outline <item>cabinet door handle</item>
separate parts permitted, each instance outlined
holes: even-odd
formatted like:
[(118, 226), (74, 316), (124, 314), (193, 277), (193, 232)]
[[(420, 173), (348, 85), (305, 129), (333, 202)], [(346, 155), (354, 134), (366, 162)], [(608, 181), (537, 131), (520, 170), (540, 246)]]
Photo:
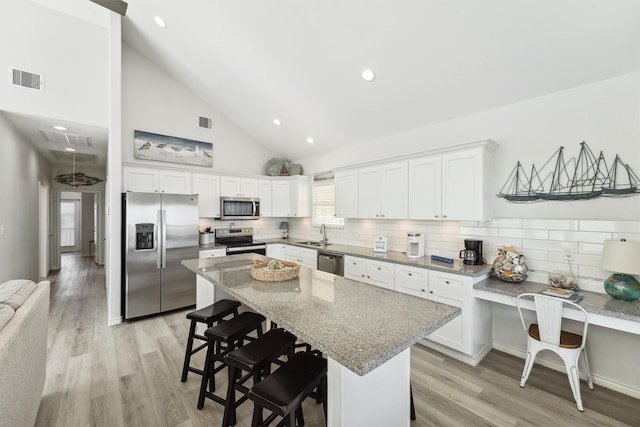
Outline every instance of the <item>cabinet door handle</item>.
[(447, 215), (443, 215), (443, 218), (447, 218)]
[(435, 218), (439, 218), (439, 215), (435, 215)]
[(408, 276), (412, 276), (412, 273), (408, 273)]
[(421, 289), (421, 292), (425, 292), (425, 289)]
[(450, 284), (450, 283), (447, 279), (445, 282), (447, 285)]
[(379, 267), (376, 268), (379, 270), (381, 270), (381, 268)]
[(431, 294), (435, 293), (433, 291), (429, 291), (430, 295)]

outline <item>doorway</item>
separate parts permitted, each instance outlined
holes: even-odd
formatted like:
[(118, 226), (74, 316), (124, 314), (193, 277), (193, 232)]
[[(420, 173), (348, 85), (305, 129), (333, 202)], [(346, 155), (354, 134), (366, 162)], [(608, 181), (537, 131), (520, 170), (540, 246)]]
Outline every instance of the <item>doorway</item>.
[(82, 231), (82, 194), (78, 192), (62, 192), (60, 204), (60, 251), (64, 253), (81, 251)]

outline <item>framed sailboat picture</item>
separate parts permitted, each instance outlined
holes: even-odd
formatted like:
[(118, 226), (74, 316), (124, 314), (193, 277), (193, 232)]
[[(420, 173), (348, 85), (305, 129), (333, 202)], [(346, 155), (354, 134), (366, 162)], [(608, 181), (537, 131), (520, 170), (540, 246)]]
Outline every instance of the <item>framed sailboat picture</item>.
[(134, 133), (134, 159), (148, 160), (209, 167), (213, 167), (213, 144), (211, 143), (170, 136), (135, 130)]
[(519, 160), (507, 179), (497, 196), (511, 202), (520, 203), (551, 200), (556, 201), (586, 200), (601, 197), (624, 197), (640, 193), (640, 179), (634, 170), (617, 155), (609, 167), (601, 150), (597, 157), (583, 141), (578, 156), (566, 159), (564, 155), (565, 147), (561, 146), (542, 167), (538, 168), (533, 164), (530, 169), (525, 169)]

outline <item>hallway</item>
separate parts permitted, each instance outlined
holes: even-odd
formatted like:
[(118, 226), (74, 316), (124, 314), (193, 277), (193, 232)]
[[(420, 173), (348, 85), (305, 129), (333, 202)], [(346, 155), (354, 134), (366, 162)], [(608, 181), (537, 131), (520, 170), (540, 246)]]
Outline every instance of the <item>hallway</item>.
[[(179, 382), (188, 327), (185, 310), (108, 327), (106, 316), (106, 290), (104, 284), (104, 270), (87, 257), (76, 254), (62, 254), (62, 270), (51, 276), (51, 299), (48, 347), (47, 377), (36, 425), (44, 427), (101, 426), (221, 426), (222, 407), (208, 400), (202, 411), (196, 410), (199, 376), (190, 373), (187, 383)], [(640, 426), (638, 415), (639, 400), (597, 386), (592, 392), (582, 385), (585, 413), (576, 410), (565, 374), (536, 366), (526, 388), (522, 389), (518, 386), (523, 360), (493, 350), (479, 366), (474, 368), (417, 345), (412, 348), (412, 379), (418, 419), (410, 427), (491, 425), (500, 426)], [(321, 406), (309, 401), (303, 406), (307, 427), (324, 425)], [(238, 411), (238, 427), (249, 427), (252, 405), (243, 404)], [(218, 395), (227, 390), (224, 371), (217, 377)], [(202, 363), (201, 356), (195, 363)]]

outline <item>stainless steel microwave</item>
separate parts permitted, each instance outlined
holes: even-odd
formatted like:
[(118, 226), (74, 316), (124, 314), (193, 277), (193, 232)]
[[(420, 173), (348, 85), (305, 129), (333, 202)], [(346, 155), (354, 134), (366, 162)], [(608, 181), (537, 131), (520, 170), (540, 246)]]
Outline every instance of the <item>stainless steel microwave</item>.
[(260, 198), (240, 197), (221, 197), (221, 220), (240, 220), (247, 219), (245, 220), (260, 219)]

